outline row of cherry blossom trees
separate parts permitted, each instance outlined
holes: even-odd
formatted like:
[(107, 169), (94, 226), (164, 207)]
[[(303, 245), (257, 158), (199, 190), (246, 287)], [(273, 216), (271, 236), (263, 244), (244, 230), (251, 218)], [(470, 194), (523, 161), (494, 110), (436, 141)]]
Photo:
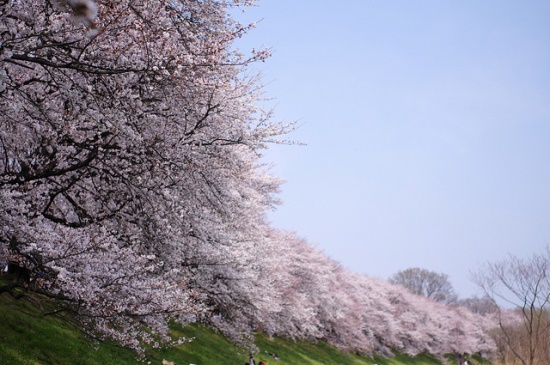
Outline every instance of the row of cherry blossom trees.
[(237, 342), (246, 343), (253, 330), (297, 338), (324, 339), (340, 347), (370, 353), (388, 353), (394, 348), (408, 353), (491, 352), (493, 345), (485, 334), (486, 321), (466, 310), (439, 304), (382, 281), (348, 272), (296, 235), (271, 229), (264, 214), (273, 207), (280, 181), (266, 173), (258, 159), (266, 144), (289, 132), (290, 126), (273, 122), (270, 113), (256, 107), (262, 95), (259, 81), (247, 66), (268, 56), (263, 50), (246, 57), (233, 50), (233, 42), (252, 27), (240, 24), (228, 16), (232, 7), (252, 6), (252, 0), (32, 0), (3, 0), (0, 5), (0, 203), (0, 259), (26, 269), (29, 279), (1, 290), (14, 292), (17, 285), (57, 299), (60, 311), (69, 311), (82, 329), (99, 338), (110, 338), (137, 349), (148, 343), (157, 347), (170, 342), (168, 323), (175, 319), (184, 324), (200, 320), (218, 328)]
[(271, 273), (270, 293), (266, 293), (277, 306), (258, 323), (264, 331), (270, 334), (309, 339), (323, 339), (340, 348), (369, 354), (376, 353), (388, 355), (397, 350), (413, 355), (425, 352), (436, 354), (471, 354), (480, 353), (488, 357), (494, 354), (495, 345), (488, 333), (495, 325), (495, 319), (492, 315), (481, 316), (461, 306), (444, 304), (414, 293), (399, 285), (394, 285), (384, 280), (354, 273), (342, 267), (306, 241), (291, 233), (271, 230), (265, 249), (282, 253), (278, 255), (266, 254), (270, 261), (264, 262), (263, 269)]

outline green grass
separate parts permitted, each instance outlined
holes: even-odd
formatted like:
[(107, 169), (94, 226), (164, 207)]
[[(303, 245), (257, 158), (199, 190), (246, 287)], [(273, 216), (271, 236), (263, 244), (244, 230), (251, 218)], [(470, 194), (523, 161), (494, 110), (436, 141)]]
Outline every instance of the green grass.
[(47, 306), (48, 302), (40, 301), (35, 297), (31, 302), (26, 298), (16, 300), (4, 292), (0, 297), (0, 365), (33, 364), (62, 364), (87, 365), (136, 364), (135, 355), (130, 351), (103, 344), (97, 344), (85, 337), (76, 329), (67, 322), (50, 316), (44, 316), (38, 307), (37, 302)]
[[(137, 354), (130, 350), (92, 341), (67, 322), (50, 316), (44, 316), (39, 308), (50, 305), (47, 299), (34, 296), (16, 300), (4, 292), (0, 297), (0, 365), (58, 365), (113, 365), (142, 364), (160, 365), (163, 359), (174, 361), (179, 365), (195, 364), (200, 365), (242, 365), (248, 360), (248, 352), (244, 349), (236, 347), (221, 335), (202, 325), (196, 324), (183, 328), (174, 326), (174, 334), (181, 335), (194, 340), (174, 348), (147, 351), (144, 363), (137, 360)], [(322, 365), (326, 364), (361, 365), (432, 365), (441, 364), (433, 356), (423, 355), (412, 358), (401, 354), (391, 358), (376, 357), (372, 358), (342, 352), (322, 342), (313, 343), (282, 338), (269, 338), (261, 333), (256, 338), (256, 344), (261, 352), (255, 355), (256, 363), (263, 361), (268, 365)], [(278, 353), (280, 360), (275, 360), (264, 352)]]
[[(284, 364), (297, 365), (302, 364), (315, 365), (334, 364), (357, 365), (370, 365), (374, 364), (383, 365), (402, 365), (406, 364), (423, 365), (434, 365), (441, 363), (433, 357), (428, 355), (421, 355), (413, 358), (405, 355), (397, 355), (392, 358), (384, 358), (377, 356), (373, 358), (353, 354), (345, 353), (334, 348), (323, 342), (292, 341), (288, 339), (280, 338), (269, 339), (267, 336), (259, 335), (256, 340), (256, 343), (261, 350), (259, 355), (255, 357), (269, 364)], [(277, 353), (281, 360), (277, 361), (266, 355), (265, 351), (272, 353)]]

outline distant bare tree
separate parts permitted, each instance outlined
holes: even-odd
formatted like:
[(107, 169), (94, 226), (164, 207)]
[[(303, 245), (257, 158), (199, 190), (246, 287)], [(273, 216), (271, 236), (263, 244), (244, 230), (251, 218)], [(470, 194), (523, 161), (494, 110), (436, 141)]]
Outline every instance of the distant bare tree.
[(450, 304), (456, 303), (457, 297), (451, 284), (448, 279), (448, 275), (442, 273), (438, 273), (419, 268), (409, 268), (393, 275), (389, 280), (391, 283), (400, 285), (405, 287), (412, 291), (413, 293), (434, 299), (435, 301)]
[(466, 308), (472, 312), (478, 314), (482, 315), (486, 315), (494, 313), (498, 311), (498, 307), (495, 303), (490, 297), (485, 295), (486, 296), (480, 297), (475, 296), (468, 298), (464, 299), (460, 299), (457, 303), (459, 305)]
[[(547, 349), (550, 335), (550, 320), (549, 316), (550, 302), (550, 250), (547, 246), (542, 254), (534, 254), (530, 259), (522, 259), (512, 256), (505, 260), (499, 262), (486, 264), (482, 269), (473, 275), (473, 279), (495, 303), (503, 303), (505, 307), (512, 306), (517, 315), (516, 320), (510, 321), (507, 311), (499, 308), (498, 314), (500, 333), (500, 340), (504, 342), (506, 352), (510, 352), (518, 363), (525, 365), (548, 364), (550, 360)], [(506, 361), (511, 364), (511, 359)]]

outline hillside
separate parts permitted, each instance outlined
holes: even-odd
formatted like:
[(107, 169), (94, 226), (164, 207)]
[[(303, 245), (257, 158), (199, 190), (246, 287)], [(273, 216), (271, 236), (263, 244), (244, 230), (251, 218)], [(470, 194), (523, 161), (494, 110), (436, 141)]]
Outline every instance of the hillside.
[[(4, 292), (0, 297), (0, 365), (20, 365), (54, 364), (89, 365), (161, 364), (164, 358), (179, 364), (242, 364), (249, 358), (246, 350), (237, 348), (222, 336), (203, 326), (196, 325), (174, 330), (194, 339), (190, 342), (172, 349), (156, 350), (147, 350), (145, 362), (136, 361), (136, 354), (130, 350), (111, 345), (93, 342), (67, 322), (51, 316), (44, 316), (40, 311), (48, 307), (48, 302), (37, 296), (26, 297), (17, 301)], [(258, 335), (255, 342), (261, 351), (256, 356), (256, 360), (263, 360), (266, 364), (295, 365), (344, 364), (349, 365), (434, 365), (442, 363), (431, 356), (424, 355), (413, 358), (400, 355), (391, 359), (379, 358), (368, 358), (352, 354), (347, 354), (323, 343), (312, 343), (278, 338), (270, 339), (262, 335)], [(280, 360), (276, 360), (266, 354), (266, 351), (278, 354)], [(448, 364), (456, 364), (453, 360)]]

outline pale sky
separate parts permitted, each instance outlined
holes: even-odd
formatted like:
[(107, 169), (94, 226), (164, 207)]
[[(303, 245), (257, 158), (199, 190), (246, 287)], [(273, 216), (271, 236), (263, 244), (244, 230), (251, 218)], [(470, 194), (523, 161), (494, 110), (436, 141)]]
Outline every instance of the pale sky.
[(483, 263), (505, 258), (508, 253), (524, 257), (540, 250), (550, 242), (550, 6), (549, 0), (390, 1), (350, 0), (342, 2), (318, 0), (264, 0), (238, 18), (249, 21), (260, 20), (258, 27), (239, 44), (240, 49), (271, 47), (274, 56), (257, 67), (263, 71), (266, 95), (274, 98), (276, 120), (298, 121), (299, 128), (291, 137), (308, 146), (276, 146), (266, 153), (265, 160), (274, 165), (272, 173), (286, 180), (279, 197), (285, 202), (270, 217), (274, 227), (294, 231), (352, 271), (383, 278), (410, 267), (420, 267), (447, 274), (461, 298), (479, 294), (468, 273)]

